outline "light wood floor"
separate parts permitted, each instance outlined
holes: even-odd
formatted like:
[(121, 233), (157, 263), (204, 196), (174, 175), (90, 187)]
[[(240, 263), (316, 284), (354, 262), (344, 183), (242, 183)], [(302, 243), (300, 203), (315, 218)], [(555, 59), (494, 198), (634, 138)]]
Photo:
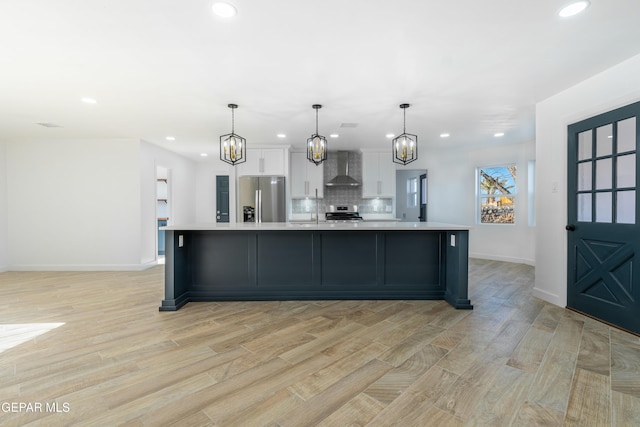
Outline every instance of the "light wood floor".
[[(490, 426), (640, 426), (640, 338), (532, 297), (533, 267), (488, 261), (470, 260), (470, 296), (475, 311), (455, 310), (442, 301), (318, 301), (190, 303), (178, 312), (157, 312), (163, 295), (163, 266), (140, 272), (11, 272), (0, 274), (0, 425), (193, 426), (413, 426), (485, 425)], [(32, 405), (14, 413), (20, 402)]]

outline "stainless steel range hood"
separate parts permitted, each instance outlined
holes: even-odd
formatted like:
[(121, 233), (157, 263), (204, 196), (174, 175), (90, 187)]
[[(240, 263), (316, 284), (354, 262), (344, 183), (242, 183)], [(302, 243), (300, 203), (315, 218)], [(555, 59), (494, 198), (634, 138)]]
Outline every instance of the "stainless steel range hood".
[(337, 175), (328, 182), (327, 181), (326, 186), (348, 186), (353, 187), (360, 186), (360, 182), (355, 179), (349, 175), (349, 151), (338, 151), (337, 156)]

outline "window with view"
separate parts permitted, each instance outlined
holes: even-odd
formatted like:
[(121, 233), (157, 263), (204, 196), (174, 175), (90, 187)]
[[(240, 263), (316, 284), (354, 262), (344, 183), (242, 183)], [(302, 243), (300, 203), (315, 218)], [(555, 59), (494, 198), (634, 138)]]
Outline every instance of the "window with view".
[(478, 169), (478, 176), (477, 181), (479, 186), (477, 191), (479, 208), (479, 222), (483, 224), (515, 224), (515, 218), (516, 175), (516, 165), (505, 165)]

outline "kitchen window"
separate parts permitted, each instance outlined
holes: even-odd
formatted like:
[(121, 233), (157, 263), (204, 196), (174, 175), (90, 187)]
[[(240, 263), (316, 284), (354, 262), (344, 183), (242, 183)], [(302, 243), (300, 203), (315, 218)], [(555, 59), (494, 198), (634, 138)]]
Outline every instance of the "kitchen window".
[(515, 218), (516, 176), (516, 168), (515, 164), (507, 164), (507, 165), (477, 168), (477, 192), (478, 223), (483, 224), (515, 224)]
[(419, 191), (418, 178), (414, 177), (407, 180), (407, 207), (414, 207), (418, 206), (418, 199)]

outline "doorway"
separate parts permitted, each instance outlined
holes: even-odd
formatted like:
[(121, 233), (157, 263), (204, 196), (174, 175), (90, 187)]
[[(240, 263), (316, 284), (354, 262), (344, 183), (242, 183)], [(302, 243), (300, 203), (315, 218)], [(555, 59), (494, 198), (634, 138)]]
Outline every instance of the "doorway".
[(170, 171), (167, 167), (157, 166), (156, 169), (156, 211), (157, 229), (156, 252), (159, 260), (164, 259), (165, 251), (165, 232), (159, 228), (166, 226), (170, 219), (170, 178), (169, 180)]
[(637, 155), (640, 139), (640, 101), (568, 126), (568, 212), (567, 233), (568, 253), (567, 307), (636, 333), (640, 333), (640, 270), (638, 256), (640, 249), (640, 229), (638, 219), (640, 205), (636, 190), (640, 164)]
[(427, 220), (427, 170), (396, 170), (396, 195), (395, 199), (396, 205), (396, 217), (402, 221), (406, 221), (410, 222), (419, 221), (423, 222)]

